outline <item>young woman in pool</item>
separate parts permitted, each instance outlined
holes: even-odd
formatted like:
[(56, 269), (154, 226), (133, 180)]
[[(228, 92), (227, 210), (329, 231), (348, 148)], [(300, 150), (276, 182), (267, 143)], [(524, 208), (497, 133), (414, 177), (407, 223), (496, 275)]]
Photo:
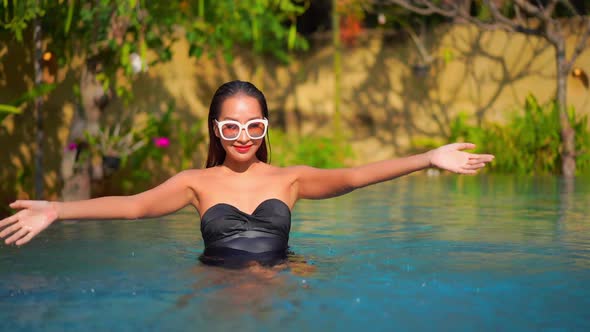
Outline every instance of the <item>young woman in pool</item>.
[(269, 115), (264, 95), (251, 82), (234, 81), (223, 84), (216, 92), (211, 103), (208, 117), (209, 135), (209, 153), (205, 169), (185, 170), (153, 189), (131, 196), (112, 196), (72, 202), (60, 202), (17, 200), (9, 206), (20, 211), (0, 221), (0, 238), (5, 238), (5, 244), (23, 245), (58, 219), (134, 219), (160, 216), (174, 212), (190, 204), (201, 214), (201, 229), (206, 248), (202, 260), (208, 263), (226, 263), (234, 259), (259, 261), (271, 264), (285, 255), (288, 243), (291, 219), (290, 212), (299, 199), (322, 199), (342, 195), (358, 188), (385, 181), (428, 167), (436, 167), (460, 174), (473, 174), (495, 158), (491, 155), (467, 153), (461, 150), (474, 148), (474, 144), (458, 143), (443, 146), (425, 153), (397, 159), (372, 163), (357, 167), (337, 169), (319, 169), (307, 166), (277, 167), (267, 164), (268, 152), (265, 137), (267, 132)]

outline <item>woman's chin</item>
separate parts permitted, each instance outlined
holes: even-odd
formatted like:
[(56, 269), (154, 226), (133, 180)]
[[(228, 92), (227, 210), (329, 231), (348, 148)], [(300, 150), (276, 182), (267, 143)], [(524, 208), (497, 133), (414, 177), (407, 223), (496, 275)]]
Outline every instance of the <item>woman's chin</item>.
[(256, 150), (252, 149), (246, 153), (240, 153), (236, 151), (232, 151), (232, 152), (233, 153), (229, 154), (231, 159), (237, 162), (247, 162), (251, 161), (256, 158), (255, 155), (255, 151)]

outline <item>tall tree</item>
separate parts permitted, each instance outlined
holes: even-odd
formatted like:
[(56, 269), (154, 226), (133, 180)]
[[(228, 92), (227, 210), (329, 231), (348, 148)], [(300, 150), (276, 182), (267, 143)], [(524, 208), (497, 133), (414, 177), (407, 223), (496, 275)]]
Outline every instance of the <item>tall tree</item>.
[[(466, 0), (455, 1), (451, 0), (374, 0), (373, 3), (381, 5), (396, 5), (421, 15), (438, 15), (471, 23), (484, 30), (502, 30), (540, 37), (546, 40), (554, 49), (556, 69), (556, 92), (555, 101), (559, 108), (562, 144), (562, 169), (563, 175), (569, 178), (574, 177), (576, 170), (576, 164), (575, 133), (570, 121), (567, 104), (567, 78), (573, 67), (575, 61), (587, 46), (590, 35), (590, 17), (584, 15), (589, 13), (580, 13), (570, 0), (546, 0), (542, 1), (514, 0), (481, 0), (480, 7), (475, 7), (478, 2)], [(562, 24), (562, 17), (567, 17), (578, 22), (580, 31), (575, 47), (570, 53), (566, 54), (566, 39), (568, 35)]]

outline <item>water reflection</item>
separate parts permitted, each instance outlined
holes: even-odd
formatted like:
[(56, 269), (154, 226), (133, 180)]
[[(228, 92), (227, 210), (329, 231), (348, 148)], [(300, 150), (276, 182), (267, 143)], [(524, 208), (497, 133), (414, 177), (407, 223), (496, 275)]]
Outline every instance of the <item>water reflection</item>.
[[(221, 315), (226, 319), (247, 314), (262, 318), (270, 312), (269, 308), (278, 300), (289, 298), (291, 293), (301, 288), (305, 289), (309, 287), (304, 278), (301, 283), (294, 280), (290, 276), (311, 277), (315, 271), (315, 267), (302, 261), (300, 257), (291, 258), (288, 263), (283, 264), (272, 267), (265, 267), (254, 263), (249, 267), (238, 270), (198, 265), (191, 270), (196, 281), (192, 286), (191, 292), (180, 297), (176, 303), (176, 307), (180, 309), (193, 308), (190, 304), (195, 301), (207, 304), (205, 308), (198, 306), (198, 308), (206, 311), (208, 316), (213, 317)], [(228, 312), (227, 308), (233, 308)]]

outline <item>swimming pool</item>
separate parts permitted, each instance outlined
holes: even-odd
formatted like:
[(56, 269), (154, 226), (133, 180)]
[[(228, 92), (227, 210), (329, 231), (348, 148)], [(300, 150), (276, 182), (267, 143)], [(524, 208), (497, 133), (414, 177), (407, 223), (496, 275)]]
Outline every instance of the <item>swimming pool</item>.
[(321, 201), (300, 201), (294, 210), (291, 238), (292, 261), (308, 261), (292, 269), (251, 272), (228, 270), (203, 266), (197, 259), (203, 248), (197, 215), (190, 208), (164, 218), (139, 221), (93, 221), (56, 224), (27, 246), (18, 248), (0, 245), (0, 325), (3, 330), (214, 330), (237, 329), (244, 331), (301, 330), (305, 331), (354, 330), (590, 330), (590, 180), (579, 178), (573, 191), (568, 193), (559, 177), (525, 178), (493, 176), (462, 177), (452, 176), (412, 176), (357, 191), (343, 197)]

